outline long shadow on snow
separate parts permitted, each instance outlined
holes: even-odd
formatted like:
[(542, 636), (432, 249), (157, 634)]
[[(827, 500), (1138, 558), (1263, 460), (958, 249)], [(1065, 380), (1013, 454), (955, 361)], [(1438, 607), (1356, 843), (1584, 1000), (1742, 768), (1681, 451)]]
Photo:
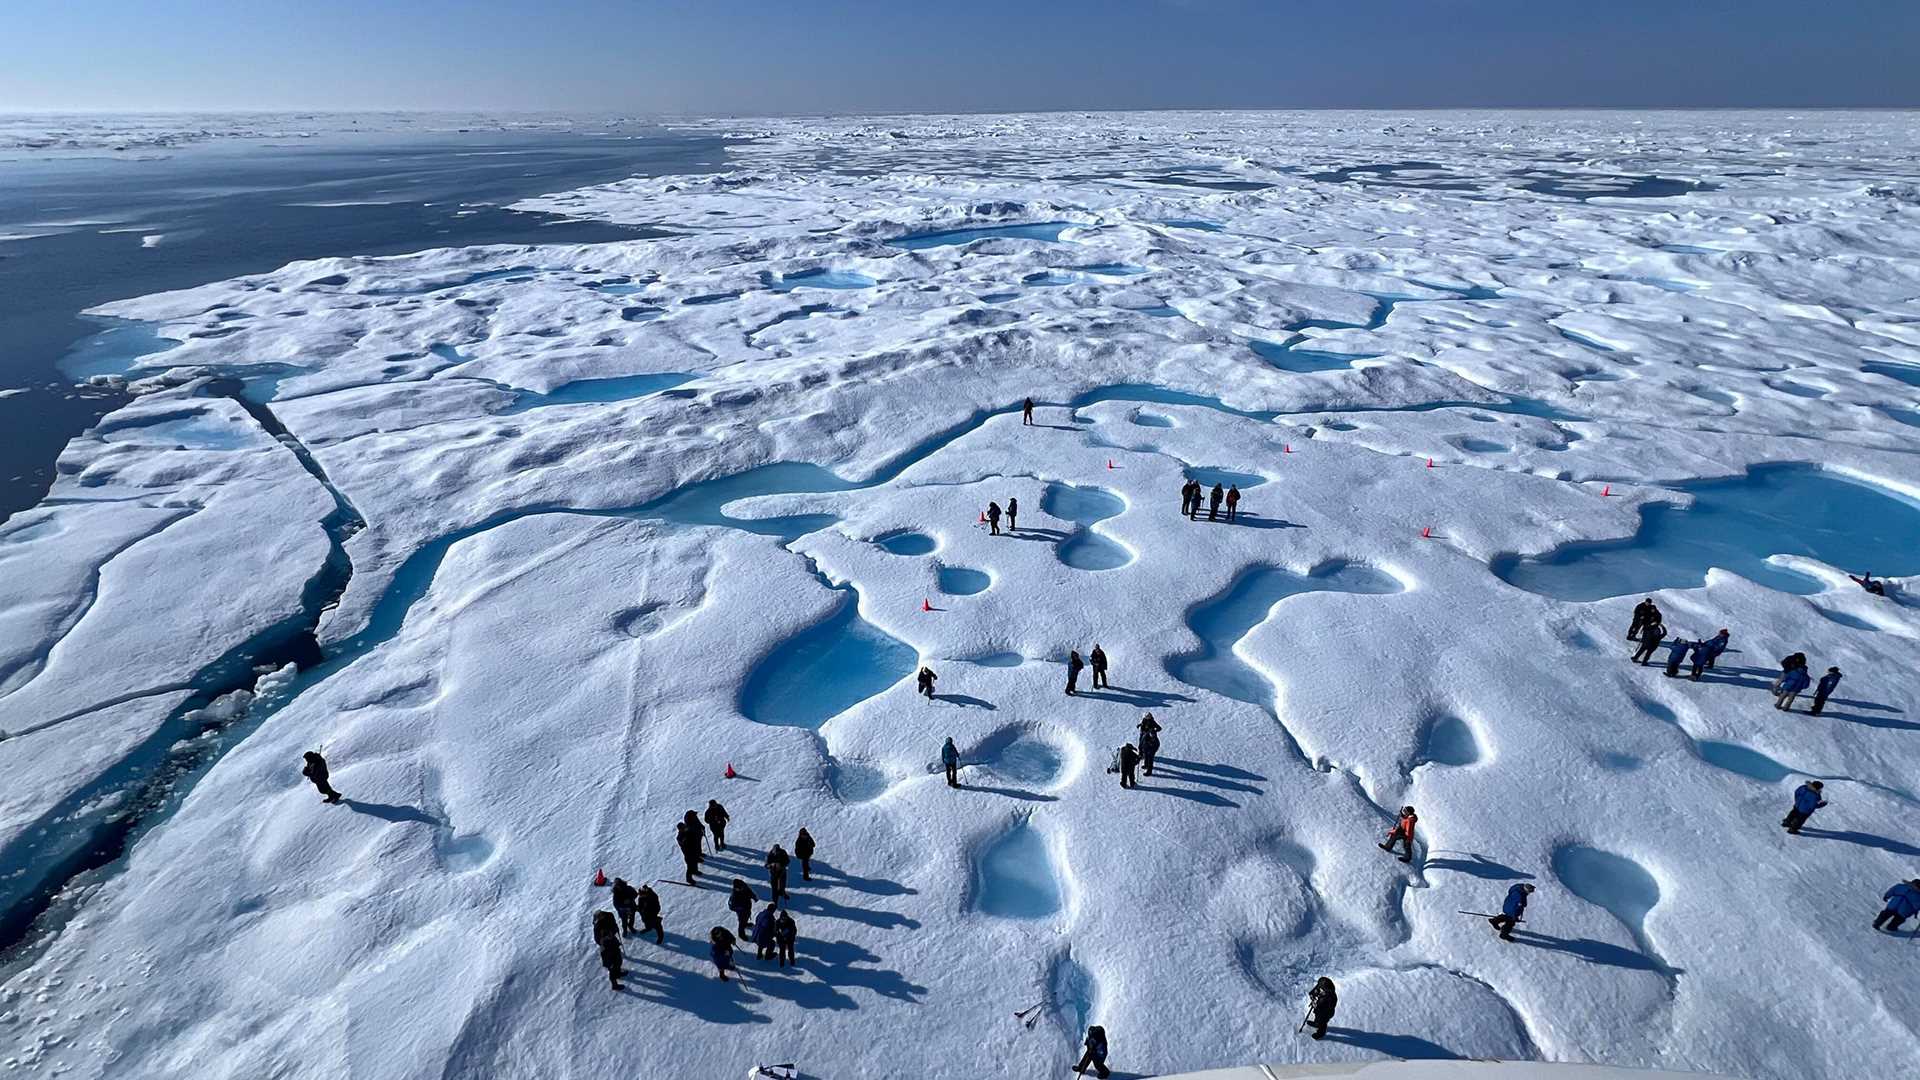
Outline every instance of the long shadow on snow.
[(1515, 930), (1513, 940), (1519, 943), (1572, 955), (1589, 963), (1652, 972), (1667, 976), (1682, 974), (1684, 969), (1669, 967), (1634, 950), (1592, 939), (1560, 939), (1526, 930)]
[(1049, 802), (1058, 801), (1058, 796), (1021, 789), (983, 784), (962, 782), (957, 785), (960, 790), (973, 791), (1020, 800), (1038, 802)]
[(1489, 880), (1533, 879), (1534, 875), (1516, 869), (1477, 853), (1462, 852), (1465, 858), (1433, 857), (1431, 850), (1423, 868), (1427, 870), (1451, 871)]
[(1897, 840), (1854, 831), (1834, 831), (1804, 827), (1800, 830), (1802, 836), (1820, 839), (1838, 840), (1862, 846), (1876, 848), (1907, 857), (1920, 857), (1920, 848)]
[(1264, 794), (1263, 790), (1252, 785), (1235, 781), (1214, 778), (1181, 770), (1170, 770), (1164, 766), (1168, 763), (1163, 759), (1156, 758), (1154, 771), (1149, 779), (1182, 782), (1257, 795)]
[[(1194, 791), (1176, 788), (1157, 786), (1142, 782), (1137, 782), (1134, 790), (1167, 795), (1217, 807), (1230, 808), (1238, 808), (1240, 804), (1209, 791)], [(1159, 779), (1157, 772), (1154, 779)]]
[(1005, 538), (1053, 543), (1063, 542), (1070, 537), (1068, 533), (1058, 530), (1027, 527), (1014, 531), (1006, 531), (1001, 534)]
[(1461, 1055), (1429, 1040), (1411, 1035), (1397, 1035), (1335, 1027), (1328, 1027), (1325, 1041), (1337, 1042), (1375, 1051), (1391, 1057), (1406, 1059), (1460, 1059)]
[(436, 827), (446, 826), (446, 822), (422, 809), (410, 806), (369, 802), (343, 797), (343, 804), (353, 811), (375, 817), (386, 822), (414, 822)]
[(832, 864), (817, 858), (812, 863), (815, 882), (826, 879), (829, 883), (874, 895), (916, 895), (917, 890), (893, 881), (876, 878), (865, 878), (852, 875)]
[(785, 899), (785, 906), (797, 915), (815, 918), (836, 918), (860, 923), (882, 929), (918, 929), (922, 925), (918, 920), (899, 913), (847, 906), (813, 893), (790, 893)]
[(1228, 765), (1201, 763), (1177, 758), (1165, 755), (1157, 755), (1155, 759), (1156, 767), (1165, 764), (1191, 771), (1219, 775), (1247, 781), (1260, 782), (1268, 780), (1266, 776)]
[(1229, 522), (1224, 519), (1212, 523), (1257, 529), (1304, 529), (1309, 527), (1280, 518), (1267, 518), (1245, 511), (1240, 511), (1234, 521)]
[(914, 1002), (926, 994), (926, 987), (911, 982), (898, 971), (862, 965), (878, 964), (880, 957), (851, 942), (802, 939), (796, 950), (796, 966), (823, 981), (837, 987), (857, 987), (867, 989), (883, 997)]
[(1131, 689), (1109, 685), (1102, 689), (1077, 689), (1075, 696), (1098, 700), (1115, 701), (1135, 707), (1148, 708), (1167, 708), (1177, 702), (1192, 703), (1195, 699), (1182, 694)]
[(954, 694), (936, 694), (931, 698), (936, 701), (949, 702), (964, 707), (972, 707), (981, 708), (991, 711), (997, 711), (997, 706), (983, 699), (968, 695)]
[[(719, 1024), (770, 1023), (769, 1017), (748, 1008), (749, 1003), (758, 1000), (737, 981), (722, 983), (709, 970), (691, 971), (630, 954), (626, 957), (626, 975), (622, 985), (628, 994), (649, 1003), (679, 1009), (705, 1021)], [(705, 966), (707, 943), (677, 934), (669, 934), (666, 948), (684, 956), (697, 957)]]

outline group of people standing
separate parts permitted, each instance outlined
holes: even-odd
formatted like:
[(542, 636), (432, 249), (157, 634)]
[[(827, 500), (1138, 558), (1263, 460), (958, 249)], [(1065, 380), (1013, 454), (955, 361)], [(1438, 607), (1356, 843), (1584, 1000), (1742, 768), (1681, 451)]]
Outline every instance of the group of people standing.
[[(1667, 648), (1665, 675), (1678, 678), (1683, 663), (1690, 661), (1690, 678), (1697, 681), (1705, 671), (1713, 670), (1720, 655), (1726, 651), (1730, 638), (1730, 631), (1723, 627), (1712, 637), (1691, 641), (1677, 635), (1670, 638), (1659, 608), (1650, 597), (1636, 605), (1627, 635), (1628, 640), (1639, 642), (1632, 659), (1645, 666), (1664, 642)], [(1800, 693), (1813, 685), (1814, 697), (1809, 712), (1819, 716), (1843, 676), (1838, 666), (1832, 666), (1816, 683), (1809, 673), (1805, 654), (1796, 652), (1781, 660), (1781, 673), (1771, 687), (1777, 709), (1789, 711)]]
[(1226, 510), (1226, 520), (1231, 523), (1236, 521), (1241, 495), (1237, 485), (1226, 488), (1216, 481), (1209, 493), (1197, 479), (1190, 479), (1181, 489), (1182, 498), (1181, 513), (1190, 520), (1197, 520), (1203, 500), (1207, 503), (1208, 521), (1218, 521), (1223, 502)]
[[(770, 893), (766, 906), (755, 916), (756, 892), (743, 878), (732, 879), (727, 906), (736, 918), (736, 930), (714, 925), (709, 934), (709, 954), (721, 981), (728, 981), (728, 971), (735, 969), (734, 954), (738, 940), (755, 941), (760, 960), (774, 960), (782, 967), (796, 963), (797, 924), (780, 902), (788, 898), (787, 875), (793, 858), (799, 858), (804, 880), (810, 880), (815, 841), (804, 826), (797, 834), (792, 855), (777, 842), (764, 857)], [(611, 898), (615, 912), (595, 911), (592, 931), (612, 988), (618, 991), (623, 971), (621, 934), (634, 935), (636, 918), (643, 932), (653, 933), (657, 944), (665, 944), (660, 897), (647, 883), (636, 888), (621, 877), (612, 881)], [(706, 841), (710, 833), (715, 853), (726, 851), (726, 832), (731, 816), (719, 800), (710, 800), (703, 814), (689, 809), (675, 827), (675, 841), (686, 867), (685, 884), (692, 885), (707, 856)]]

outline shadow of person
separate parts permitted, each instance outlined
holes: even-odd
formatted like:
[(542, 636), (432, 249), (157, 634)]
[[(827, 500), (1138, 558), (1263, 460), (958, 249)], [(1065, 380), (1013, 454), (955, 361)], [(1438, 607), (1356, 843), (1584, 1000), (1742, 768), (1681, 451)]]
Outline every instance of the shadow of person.
[(444, 826), (446, 822), (420, 808), (402, 805), (369, 802), (344, 797), (342, 801), (350, 810), (390, 822), (414, 822), (436, 827)]
[(971, 707), (980, 708), (991, 711), (997, 711), (997, 707), (992, 703), (979, 698), (968, 695), (947, 693), (933, 695), (932, 700), (952, 703), (964, 707)]
[(1465, 858), (1445, 857), (1434, 857), (1436, 853), (1430, 849), (1423, 868), (1432, 870), (1456, 872), (1488, 880), (1532, 880), (1534, 875), (1521, 871), (1477, 853), (1459, 852)]
[(1820, 839), (1837, 840), (1862, 846), (1880, 849), (1905, 857), (1920, 857), (1920, 848), (1904, 842), (1884, 837), (1853, 831), (1833, 831), (1803, 826), (1799, 835)]
[(1325, 1041), (1342, 1043), (1376, 1051), (1390, 1057), (1405, 1059), (1460, 1059), (1461, 1055), (1427, 1039), (1409, 1034), (1394, 1034), (1379, 1032), (1366, 1032), (1355, 1029), (1329, 1026), (1326, 1031)]
[(1639, 952), (1616, 945), (1592, 939), (1559, 939), (1531, 931), (1516, 929), (1513, 935), (1513, 941), (1535, 947), (1568, 954), (1593, 964), (1645, 971), (1671, 976), (1683, 973), (1683, 969), (1672, 968)]
[(1078, 688), (1074, 696), (1093, 699), (1120, 702), (1135, 707), (1151, 709), (1156, 708), (1165, 709), (1177, 702), (1191, 703), (1194, 699), (1183, 694), (1130, 689), (1109, 684), (1101, 689)]

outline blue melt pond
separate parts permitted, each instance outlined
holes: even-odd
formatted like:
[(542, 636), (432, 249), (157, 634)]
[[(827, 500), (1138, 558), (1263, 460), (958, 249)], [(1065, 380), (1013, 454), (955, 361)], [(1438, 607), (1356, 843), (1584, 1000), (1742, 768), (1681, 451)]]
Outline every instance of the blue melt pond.
[(942, 566), (937, 570), (937, 578), (938, 586), (942, 592), (951, 595), (972, 595), (985, 591), (991, 584), (991, 578), (987, 573), (970, 568)]
[(1920, 386), (1920, 365), (1913, 365), (1896, 363), (1868, 362), (1862, 365), (1862, 371), (1890, 377), (1914, 386)]
[(1189, 229), (1207, 232), (1222, 232), (1223, 226), (1209, 221), (1193, 219), (1177, 219), (1163, 222), (1166, 226), (1174, 228)]
[(544, 394), (523, 390), (517, 400), (503, 411), (502, 415), (522, 413), (537, 408), (566, 404), (605, 403), (626, 401), (649, 395), (684, 383), (696, 377), (693, 373), (666, 372), (595, 379), (578, 380), (564, 384)]
[(841, 290), (854, 290), (870, 288), (876, 285), (875, 280), (862, 274), (844, 270), (817, 269), (780, 277), (769, 287), (776, 292), (789, 292), (799, 288), (811, 288)]
[(96, 375), (127, 375), (140, 366), (141, 358), (173, 348), (179, 341), (159, 335), (153, 323), (99, 320), (112, 323), (108, 328), (86, 338), (77, 344), (58, 364), (59, 370), (70, 378), (80, 381)]
[(1309, 373), (1325, 371), (1351, 369), (1355, 360), (1369, 358), (1363, 355), (1330, 353), (1293, 347), (1266, 341), (1251, 341), (1250, 348), (1274, 367), (1297, 373)]
[(1241, 574), (1222, 595), (1191, 610), (1187, 620), (1190, 628), (1203, 644), (1199, 652), (1168, 660), (1168, 672), (1183, 682), (1271, 710), (1276, 690), (1265, 677), (1237, 656), (1235, 646), (1270, 615), (1275, 606), (1288, 597), (1308, 592), (1331, 591), (1366, 594), (1388, 594), (1402, 591), (1398, 581), (1371, 568), (1338, 562), (1303, 576), (1273, 567), (1258, 567)]
[(1653, 503), (1644, 509), (1639, 530), (1630, 540), (1572, 544), (1539, 558), (1501, 557), (1491, 566), (1496, 575), (1522, 589), (1563, 600), (1582, 601), (1704, 584), (1708, 568), (1717, 566), (1779, 591), (1805, 595), (1823, 590), (1821, 581), (1766, 563), (1773, 554), (1811, 557), (1836, 568), (1897, 576), (1920, 572), (1920, 504), (1875, 486), (1805, 465), (1756, 466), (1746, 477), (1677, 485), (1696, 499), (1690, 508)]
[(911, 234), (894, 239), (890, 243), (894, 246), (909, 250), (921, 250), (943, 246), (962, 245), (978, 240), (994, 238), (1010, 238), (1057, 242), (1062, 232), (1076, 224), (1071, 222), (1038, 223), (983, 227)]
[(836, 715), (884, 691), (914, 670), (918, 656), (912, 648), (889, 636), (859, 617), (857, 599), (850, 593), (833, 615), (777, 647), (749, 676), (742, 690), (740, 709), (747, 718), (763, 724), (817, 729)]
[(1185, 469), (1184, 474), (1189, 480), (1196, 480), (1209, 489), (1216, 484), (1225, 488), (1237, 486), (1243, 490), (1261, 485), (1266, 482), (1266, 478), (1260, 475), (1212, 467), (1193, 466)]
[(1121, 545), (1093, 531), (1090, 527), (1098, 522), (1116, 516), (1125, 510), (1126, 502), (1110, 492), (1098, 488), (1052, 483), (1042, 493), (1042, 511), (1052, 516), (1072, 521), (1081, 526), (1057, 548), (1057, 555), (1064, 564), (1079, 569), (1093, 571), (1112, 569), (1127, 565), (1134, 559), (1132, 553)]
[(877, 538), (874, 542), (885, 551), (896, 555), (911, 556), (925, 555), (934, 551), (938, 544), (932, 536), (918, 532), (906, 531), (893, 533)]
[(1014, 919), (1035, 919), (1047, 917), (1059, 911), (1063, 905), (1063, 895), (1045, 840), (1024, 821), (989, 846), (976, 862), (975, 905), (985, 914)]

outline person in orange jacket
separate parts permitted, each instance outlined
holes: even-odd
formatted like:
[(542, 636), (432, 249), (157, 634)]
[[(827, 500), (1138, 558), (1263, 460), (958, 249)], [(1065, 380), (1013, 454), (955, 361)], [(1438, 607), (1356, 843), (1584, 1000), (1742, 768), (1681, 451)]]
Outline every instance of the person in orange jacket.
[(1388, 835), (1386, 841), (1378, 845), (1383, 850), (1391, 852), (1396, 842), (1404, 842), (1404, 854), (1399, 856), (1401, 862), (1410, 862), (1413, 850), (1415, 828), (1417, 823), (1417, 816), (1412, 806), (1404, 806), (1401, 810), (1400, 818)]

